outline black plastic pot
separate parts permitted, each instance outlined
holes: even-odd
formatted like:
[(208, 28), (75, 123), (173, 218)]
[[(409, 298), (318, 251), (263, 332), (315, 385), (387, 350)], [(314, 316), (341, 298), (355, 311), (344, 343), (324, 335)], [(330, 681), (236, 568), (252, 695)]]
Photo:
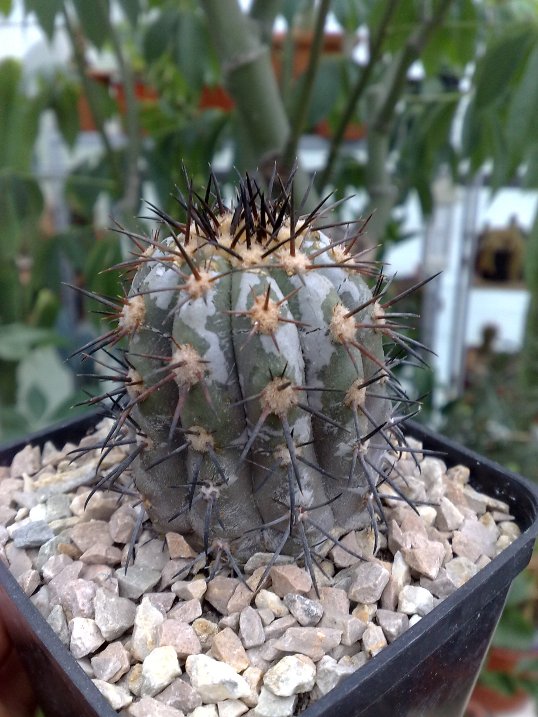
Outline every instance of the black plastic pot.
[[(538, 529), (538, 490), (532, 483), (467, 450), (413, 423), (407, 432), (424, 441), (425, 447), (442, 452), (448, 465), (464, 464), (470, 468), (474, 487), (507, 502), (523, 533), (510, 547), (408, 631), (335, 689), (304, 712), (305, 717), (461, 717), (504, 604), (510, 584), (529, 562)], [(30, 675), (42, 709), (48, 717), (114, 717), (114, 712), (22, 591), (5, 566), (0, 561), (0, 612), (15, 645)], [(50, 439), (59, 445), (79, 439), (95, 421), (95, 417), (87, 416), (33, 436), (30, 441), (41, 444)], [(9, 464), (14, 454), (29, 441), (11, 444), (0, 451), (0, 465)]]

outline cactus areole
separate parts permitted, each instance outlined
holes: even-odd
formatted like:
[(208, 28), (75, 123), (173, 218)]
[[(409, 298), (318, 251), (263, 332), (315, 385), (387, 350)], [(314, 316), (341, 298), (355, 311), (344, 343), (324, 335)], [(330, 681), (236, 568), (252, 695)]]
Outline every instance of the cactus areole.
[(240, 182), (234, 204), (228, 208), (212, 175), (203, 197), (192, 189), (178, 198), (184, 214), (181, 221), (153, 207), (162, 229), (151, 237), (129, 234), (135, 246), (134, 258), (119, 265), (132, 279), (127, 297), (114, 301), (100, 297), (110, 307), (117, 326), (81, 349), (84, 354), (108, 355), (100, 363), (114, 369), (117, 388), (91, 400), (111, 405), (116, 419), (104, 448), (130, 440), (134, 448), (122, 465), (100, 478), (96, 486), (111, 485), (125, 469), (130, 469), (150, 520), (159, 532), (181, 532), (192, 546), (225, 562), (235, 571), (255, 551), (292, 554), (314, 574), (314, 567), (343, 534), (359, 528), (383, 529), (383, 501), (387, 488), (394, 496), (389, 470), (399, 452), (410, 449), (401, 433), (394, 406), (409, 404), (391, 369), (406, 351), (419, 359), (416, 342), (399, 334), (397, 322), (402, 315), (390, 313), (398, 297), (385, 301), (386, 280), (376, 263), (361, 262), (355, 246), (362, 226), (336, 240), (327, 236), (327, 200), (305, 217), (294, 206), (292, 189), (277, 178), (281, 190), (265, 194), (249, 176)]

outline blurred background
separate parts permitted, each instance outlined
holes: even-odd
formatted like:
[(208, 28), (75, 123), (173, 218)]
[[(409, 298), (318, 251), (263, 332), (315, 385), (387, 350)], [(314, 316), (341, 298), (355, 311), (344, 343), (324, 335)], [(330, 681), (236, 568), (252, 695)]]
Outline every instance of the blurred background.
[[(97, 304), (64, 284), (112, 296), (122, 292), (122, 276), (105, 270), (128, 256), (131, 247), (117, 225), (145, 235), (155, 225), (144, 199), (178, 215), (173, 187), (185, 187), (186, 174), (203, 187), (211, 166), (229, 197), (238, 172), (250, 171), (262, 183), (276, 166), (285, 177), (297, 166), (294, 182), (299, 197), (309, 188), (307, 208), (332, 191), (336, 200), (351, 197), (338, 207), (335, 222), (370, 218), (359, 248), (384, 261), (395, 276), (391, 291), (398, 292), (440, 271), (442, 275), (409, 298), (409, 309), (422, 315), (417, 339), (432, 348), (429, 371), (405, 366), (402, 377), (414, 395), (424, 397), (424, 407), (418, 419), (536, 481), (538, 476), (538, 0), (60, 0), (0, 0), (0, 443), (73, 415), (92, 387), (92, 371), (66, 356), (100, 332)], [(485, 673), (490, 688), (512, 695), (538, 690), (538, 663), (529, 666), (537, 617), (538, 579), (535, 565), (517, 587), (500, 642), (525, 652), (526, 665), (506, 681), (507, 670)]]

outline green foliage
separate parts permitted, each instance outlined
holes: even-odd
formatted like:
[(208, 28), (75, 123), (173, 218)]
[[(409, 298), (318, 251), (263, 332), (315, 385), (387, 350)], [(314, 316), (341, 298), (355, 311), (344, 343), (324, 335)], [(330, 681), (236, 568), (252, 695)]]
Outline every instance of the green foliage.
[(535, 627), (532, 620), (528, 615), (528, 607), (532, 607), (533, 602), (536, 598), (537, 586), (535, 582), (535, 575), (528, 571), (524, 571), (516, 577), (511, 586), (503, 613), (494, 635), (493, 642), (495, 646), (521, 650), (529, 650), (533, 645), (535, 633)]
[(518, 575), (512, 583), (504, 610), (493, 637), (492, 646), (522, 653), (518, 660), (514, 662), (514, 669), (510, 672), (505, 672), (498, 669), (490, 669), (487, 662), (480, 675), (479, 683), (503, 695), (512, 695), (519, 691), (523, 691), (534, 699), (538, 699), (538, 683), (536, 677), (538, 673), (538, 660), (535, 649), (535, 639), (536, 629), (532, 616), (536, 614), (536, 602), (538, 595), (535, 569), (530, 568)]
[[(71, 148), (78, 135), (78, 102), (89, 83), (100, 130), (106, 120), (116, 116), (127, 127), (133, 116), (124, 116), (114, 96), (116, 89), (88, 77), (87, 58), (43, 79), (35, 96), (27, 95), (17, 63), (3, 63), (0, 74), (0, 134), (0, 259), (0, 319), (10, 323), (54, 322), (60, 307), (58, 286), (62, 261), (67, 261), (87, 288), (102, 287), (114, 288), (116, 280), (110, 274), (99, 276), (106, 255), (119, 251), (96, 242), (92, 225), (96, 202), (104, 192), (112, 202), (112, 213), (121, 214), (134, 166), (138, 172), (135, 183), (151, 182), (163, 207), (171, 210), (174, 204), (168, 190), (173, 183), (185, 188), (180, 162), (200, 182), (219, 149), (228, 141), (237, 167), (262, 167), (266, 151), (246, 140), (249, 121), (259, 109), (250, 101), (253, 86), (234, 86), (234, 90), (246, 98), (248, 113), (200, 108), (200, 97), (205, 87), (225, 84), (228, 67), (216, 59), (219, 27), (207, 23), (206, 4), (190, 0), (118, 0), (123, 15), (111, 15), (110, 1), (25, 0), (25, 12), (34, 12), (49, 39), (60, 15), (70, 18), (74, 32), (87, 50), (121, 51), (123, 58), (135, 71), (136, 111), (140, 131), (139, 146), (114, 147), (73, 167), (66, 188), (66, 197), (76, 225), (43, 241), (36, 226), (44, 208), (40, 187), (32, 176), (32, 156), (40, 113), (46, 107), (54, 110), (62, 135)], [(385, 3), (371, 1), (333, 0), (330, 8), (344, 29), (343, 49), (338, 55), (322, 56), (308, 99), (309, 111), (299, 133), (326, 121), (335, 139), (332, 147), (335, 159), (324, 182), (341, 198), (352, 186), (370, 192), (371, 164), (370, 145), (363, 145), (364, 152), (348, 155), (338, 133), (343, 116), (365, 129), (377, 118), (370, 91), (380, 90), (381, 104), (391, 95), (383, 127), (388, 153), (376, 158), (388, 171), (383, 174), (384, 188), (402, 202), (410, 191), (417, 191), (424, 214), (432, 212), (431, 182), (442, 164), (458, 175), (462, 157), (469, 157), (472, 172), (493, 158), (493, 185), (499, 187), (523, 171), (522, 181), (529, 187), (538, 186), (538, 139), (533, 131), (533, 119), (538, 110), (538, 31), (531, 1), (477, 3), (472, 0), (450, 0), (446, 16), (435, 16), (443, 2), (414, 0)], [(306, 78), (290, 76), (294, 28), (314, 26), (318, 3), (283, 1), (269, 4), (288, 20), (284, 68), (274, 110), (285, 106), (288, 118), (296, 115), (295, 99), (300, 96)], [(478, 58), (468, 98), (462, 152), (453, 143), (454, 120), (464, 96), (458, 84), (465, 70)], [(371, 66), (359, 66), (349, 60), (358, 26), (369, 26), (372, 44), (379, 41)], [(373, 245), (397, 235), (389, 201), (386, 209), (378, 210), (379, 236), (370, 231)], [(16, 261), (19, 256), (34, 258), (29, 285), (22, 287)], [(418, 55), (426, 76), (418, 84), (406, 81), (407, 69)], [(129, 79), (118, 62), (117, 86), (123, 91)], [(270, 110), (265, 118), (268, 129), (276, 126)], [(413, 43), (424, 34), (424, 41), (413, 55)], [(12, 3), (2, 0), (0, 11), (8, 12)], [(236, 0), (222, 0), (221, 6), (233, 8)], [(364, 79), (351, 109), (347, 104)], [(256, 46), (254, 24), (250, 41)]]
[(399, 160), (398, 170), (399, 188), (404, 197), (412, 186), (417, 192), (424, 215), (430, 215), (433, 209), (433, 200), (431, 188), (439, 166), (444, 165), (450, 167), (455, 174), (457, 170), (457, 155), (450, 141), (450, 133), (454, 117), (460, 98), (456, 93), (446, 96), (440, 101), (436, 99), (428, 100), (428, 92), (442, 96), (442, 91), (437, 82), (426, 90), (424, 98), (418, 98), (416, 103), (411, 102), (407, 112), (401, 118), (402, 131), (406, 133), (406, 140), (403, 145)]
[[(463, 395), (442, 406), (440, 430), (446, 435), (476, 451), (533, 480), (538, 481), (538, 447), (532, 433), (538, 413), (538, 396), (523, 385), (520, 378), (521, 359), (510, 354), (487, 354), (479, 359), (478, 367), (473, 374), (469, 375)], [(426, 411), (418, 418), (424, 422), (431, 420), (432, 415)]]
[(471, 171), (476, 171), (489, 159), (493, 160), (493, 171), (492, 184), (496, 189), (512, 180), (517, 170), (523, 166), (527, 175), (524, 180), (528, 186), (537, 186), (533, 162), (527, 163), (529, 154), (534, 155), (538, 144), (533, 119), (538, 111), (538, 92), (536, 88), (536, 73), (538, 69), (538, 23), (513, 23), (505, 28), (504, 32), (493, 39), (478, 62), (474, 79), (475, 93), (466, 113), (463, 137), (463, 155), (469, 157)]
[[(345, 56), (335, 56), (321, 57), (319, 68), (315, 80), (305, 127), (312, 129), (322, 120), (326, 118), (330, 112), (334, 110), (342, 96), (342, 85), (344, 78), (344, 70), (348, 62)], [(294, 83), (290, 94), (292, 99), (291, 103), (293, 106), (293, 100), (300, 96), (302, 86), (305, 79), (304, 74)], [(289, 112), (293, 114), (293, 107)]]
[(142, 8), (141, 4), (141, 0), (120, 0), (120, 5), (127, 18), (133, 29), (137, 27), (138, 22), (139, 18)]
[(215, 61), (203, 15), (200, 8), (190, 3), (169, 2), (165, 4), (154, 21), (145, 30), (143, 41), (144, 56), (147, 63), (151, 64), (166, 56), (169, 68), (182, 76), (185, 82), (184, 89), (188, 92), (199, 94), (203, 83), (213, 84), (215, 77)]
[(34, 12), (36, 14), (38, 21), (49, 39), (51, 40), (54, 32), (56, 16), (61, 12), (64, 3), (63, 0), (24, 0), (24, 5), (26, 13)]
[(109, 19), (111, 10), (110, 5), (108, 0), (94, 0), (90, 4), (85, 0), (72, 0), (79, 21), (86, 37), (93, 45), (99, 49), (103, 47), (108, 38)]

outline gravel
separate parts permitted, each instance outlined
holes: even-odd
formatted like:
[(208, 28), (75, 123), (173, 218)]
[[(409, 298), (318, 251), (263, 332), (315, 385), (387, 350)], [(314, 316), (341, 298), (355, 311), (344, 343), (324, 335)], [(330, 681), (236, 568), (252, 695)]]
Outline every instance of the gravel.
[[(14, 459), (10, 469), (0, 469), (0, 554), (21, 586), (114, 709), (126, 717), (290, 717), (327, 692), (394, 641), (472, 577), (521, 534), (505, 502), (480, 494), (469, 484), (470, 470), (462, 465), (448, 469), (441, 459), (420, 454), (421, 445), (413, 441), (414, 457), (401, 458), (391, 480), (399, 491), (426, 503), (415, 512), (399, 500), (391, 486), (382, 486), (388, 530), (380, 526), (378, 554), (374, 555), (374, 535), (370, 528), (341, 535), (340, 542), (363, 559), (330, 544), (323, 553), (323, 572), (317, 570), (318, 596), (308, 572), (290, 556), (278, 556), (262, 588), (254, 591), (272, 558), (271, 553), (252, 554), (244, 568), (246, 584), (225, 566), (209, 584), (204, 578), (205, 561), (200, 560), (192, 580), (180, 571), (197, 556), (183, 536), (171, 532), (159, 537), (145, 523), (134, 548), (134, 560), (126, 567), (131, 536), (141, 520), (136, 496), (96, 492), (85, 508), (101, 453), (93, 450), (70, 461), (73, 444), (57, 451), (49, 442), (42, 450), (27, 445)], [(102, 470), (109, 471), (125, 456), (118, 447), (103, 460)], [(111, 423), (104, 419), (91, 439), (84, 438), (81, 445), (106, 437)]]

